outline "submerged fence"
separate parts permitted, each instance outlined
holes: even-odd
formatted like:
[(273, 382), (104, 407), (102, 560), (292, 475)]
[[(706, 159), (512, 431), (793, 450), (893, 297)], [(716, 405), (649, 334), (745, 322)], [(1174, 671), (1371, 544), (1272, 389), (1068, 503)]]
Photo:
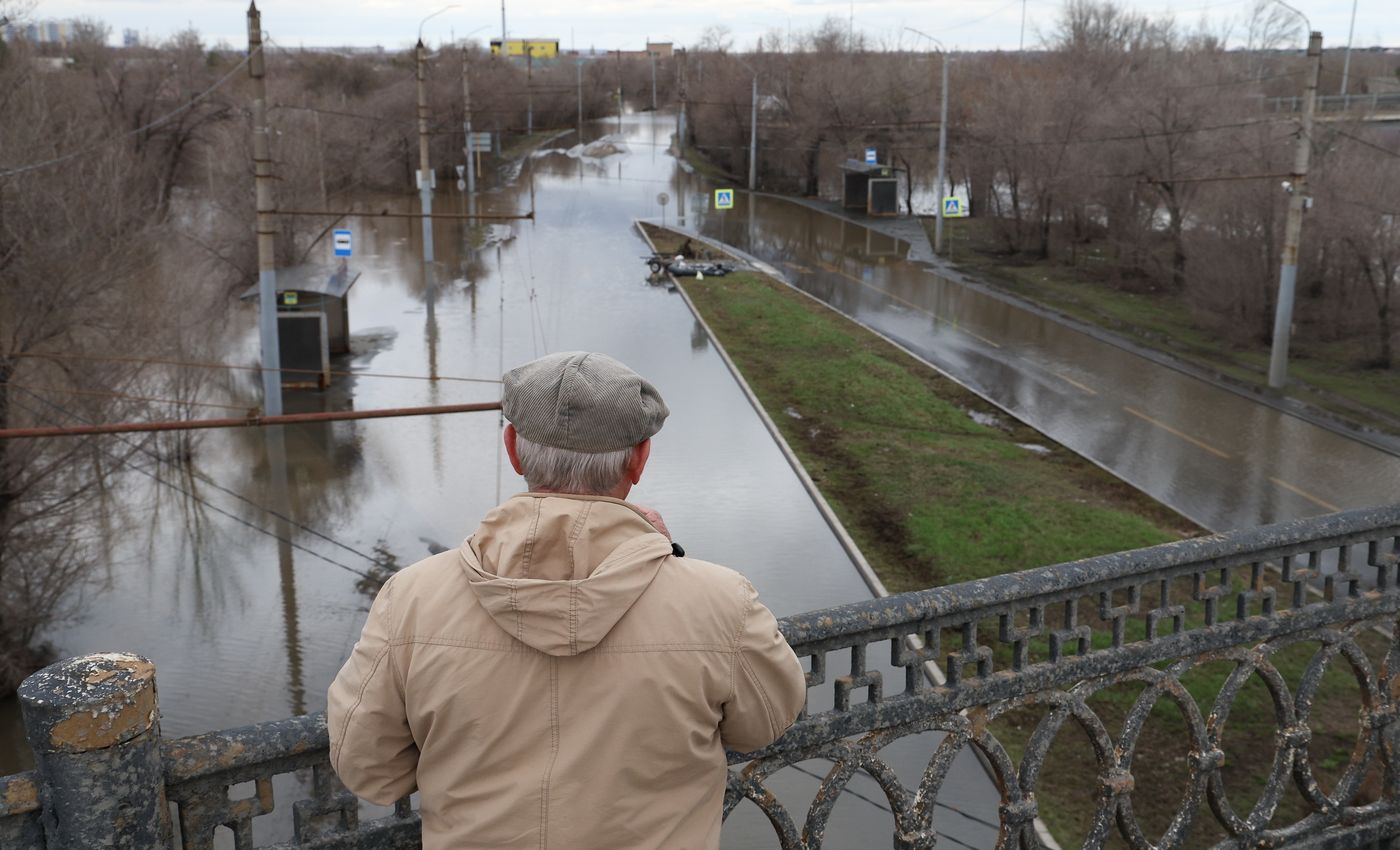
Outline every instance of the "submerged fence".
[[(820, 848), (833, 807), (858, 771), (872, 777), (883, 792), (894, 848), (940, 847), (940, 823), (961, 816), (938, 799), (955, 756), (967, 748), (978, 752), (1000, 795), (986, 846), (1041, 848), (1034, 824), (1047, 783), (1067, 781), (1045, 770), (1052, 742), (1086, 748), (1094, 787), (1082, 846), (1099, 847), (1116, 832), (1131, 848), (1179, 847), (1207, 836), (1221, 847), (1386, 847), (1400, 832), (1400, 783), (1396, 715), (1400, 700), (1400, 656), (1391, 635), (1400, 606), (1400, 504), (1191, 540), (813, 612), (782, 620), (782, 630), (808, 669), (809, 710), (779, 742), (758, 754), (734, 754), (724, 815), (751, 801), (766, 815), (782, 848)], [(306, 716), (175, 740), (160, 739), (153, 667), (135, 656), (102, 654), (55, 665), (28, 679), (20, 695), (38, 769), (0, 779), (0, 846), (8, 850), (177, 847), (192, 850), (215, 847), (214, 832), (227, 829), (237, 850), (254, 847), (253, 823), (274, 808), (274, 776), (298, 773), (304, 798), (293, 801), (289, 843), (262, 845), (279, 848), (416, 848), (420, 819), (407, 798), (384, 816), (361, 819), (361, 804), (340, 785), (328, 767), (328, 742), (323, 716)], [(1252, 783), (1247, 807), (1227, 782), (1225, 732), (1232, 708), (1250, 682), (1262, 683), (1274, 727), (1266, 777)], [(1138, 788), (1133, 762), (1159, 701), (1174, 707), (1187, 755), (1178, 787)], [(1346, 761), (1310, 749), (1323, 675), (1342, 664), (1355, 684), (1356, 737)], [(930, 730), (943, 733), (916, 782), (907, 785), (881, 754), (886, 745)], [(817, 757), (831, 764), (813, 798), (796, 804), (772, 790), (774, 775), (792, 763)], [(1175, 813), (1158, 837), (1148, 838), (1132, 804), (1144, 794), (1173, 796)], [(1133, 695), (1114, 722), (1106, 721), (1098, 695), (1127, 686)], [(1223, 665), (1230, 671), (1207, 699), (1191, 693), (1204, 669)], [(1278, 659), (1306, 648), (1299, 675), (1285, 676)], [(1282, 818), (1278, 806), (1292, 785), (1304, 803)], [(1010, 715), (1027, 731), (1014, 746), (1003, 746)], [(1325, 788), (1322, 760), (1336, 776)], [(884, 845), (887, 834), (870, 836), (869, 846)], [(938, 663), (947, 679), (929, 674)]]

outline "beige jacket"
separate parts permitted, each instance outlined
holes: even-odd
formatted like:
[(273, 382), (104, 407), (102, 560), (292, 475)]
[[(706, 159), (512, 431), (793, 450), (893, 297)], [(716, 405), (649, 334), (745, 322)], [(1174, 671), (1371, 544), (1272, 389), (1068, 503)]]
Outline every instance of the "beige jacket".
[(328, 714), (332, 764), (344, 783), (359, 796), (382, 805), (419, 790), (425, 850), (484, 848), (582, 848), (651, 850), (718, 847), (726, 772), (725, 748), (747, 752), (771, 743), (793, 722), (806, 698), (803, 670), (750, 583), (735, 571), (694, 559), (673, 556), (670, 543), (629, 504), (608, 498), (523, 494), (494, 509), (461, 548), (428, 558), (396, 574), (379, 592), (353, 654), (330, 686)]

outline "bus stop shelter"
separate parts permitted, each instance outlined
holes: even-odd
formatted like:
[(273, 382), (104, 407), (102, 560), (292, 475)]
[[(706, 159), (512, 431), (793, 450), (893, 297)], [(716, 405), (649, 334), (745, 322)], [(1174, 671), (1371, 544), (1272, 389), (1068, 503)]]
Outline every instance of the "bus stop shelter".
[[(348, 292), (361, 275), (345, 266), (305, 265), (277, 270), (277, 315), (279, 350), (284, 388), (326, 388), (330, 378), (330, 355), (349, 353)], [(240, 296), (243, 301), (258, 298), (258, 286), (254, 284)]]
[(842, 205), (844, 209), (862, 211), (871, 216), (895, 216), (899, 214), (899, 206), (897, 180), (893, 167), (887, 164), (869, 163), (848, 158), (840, 167), (843, 173), (843, 188)]

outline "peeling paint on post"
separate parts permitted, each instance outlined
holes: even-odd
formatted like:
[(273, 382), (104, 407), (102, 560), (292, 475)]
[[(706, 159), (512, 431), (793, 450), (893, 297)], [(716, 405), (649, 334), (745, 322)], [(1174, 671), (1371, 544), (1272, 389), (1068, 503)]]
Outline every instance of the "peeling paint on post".
[(59, 661), (24, 680), (18, 692), (27, 735), (42, 784), (43, 825), (49, 847), (145, 850), (170, 846), (170, 832), (160, 748), (159, 713), (153, 663), (139, 656), (122, 653), (104, 653)]

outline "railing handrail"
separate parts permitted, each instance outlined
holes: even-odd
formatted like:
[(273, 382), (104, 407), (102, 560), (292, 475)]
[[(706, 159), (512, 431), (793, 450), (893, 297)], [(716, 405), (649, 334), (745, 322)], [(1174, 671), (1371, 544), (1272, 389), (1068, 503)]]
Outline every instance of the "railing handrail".
[(961, 618), (980, 609), (990, 609), (1035, 598), (1070, 593), (1088, 593), (1104, 582), (1120, 583), (1136, 577), (1149, 578), (1155, 573), (1211, 562), (1233, 565), (1269, 560), (1279, 552), (1305, 544), (1317, 543), (1316, 549), (1331, 548), (1373, 535), (1400, 532), (1400, 503), (1284, 522), (1267, 526), (1217, 534), (1057, 564), (839, 606), (782, 618), (778, 625), (791, 645), (796, 646), (926, 620)]
[[(1318, 640), (1330, 654), (1360, 652), (1355, 643), (1363, 623), (1393, 623), (1400, 605), (1400, 503), (1202, 537), (783, 617), (778, 626), (799, 656), (810, 659), (809, 692), (825, 683), (834, 690), (833, 708), (804, 715), (776, 744), (756, 754), (728, 753), (729, 763), (750, 765), (731, 774), (725, 813), (746, 798), (761, 806), (788, 847), (818, 847), (831, 802), (855, 769), (871, 770), (886, 742), (931, 729), (947, 734), (917, 792), (886, 787), (901, 840), (912, 847), (926, 842), (943, 772), (958, 747), (975, 747), (988, 759), (1001, 793), (1001, 832), (1035, 848), (1035, 776), (1065, 712), (1089, 712), (1088, 695), (1123, 682), (1154, 682), (1157, 695), (1181, 691), (1183, 670), (1224, 659), (1273, 678), (1271, 689), (1281, 721), (1275, 757), (1297, 765), (1298, 782), (1312, 781), (1305, 725), (1314, 687), (1302, 682), (1296, 695), (1269, 664), (1270, 646)], [(295, 846), (337, 847), (415, 848), (421, 821), (405, 798), (388, 817), (360, 824), (357, 800), (340, 786), (328, 764), (329, 741), (324, 714), (304, 715), (174, 739), (159, 739), (153, 665), (135, 656), (108, 654), (77, 659), (35, 675), (25, 717), (41, 768), (0, 778), (0, 845), (27, 850), (80, 845), (110, 828), (99, 794), (141, 775), (140, 805), (121, 816), (133, 826), (123, 847), (155, 846), (175, 803), (185, 849), (208, 850), (219, 826), (238, 830), (240, 846), (252, 847), (252, 819), (273, 810), (272, 775), (311, 769), (311, 797), (293, 804)], [(1397, 675), (1389, 663), (1374, 671), (1362, 664), (1364, 752), (1358, 750), (1336, 800), (1316, 798), (1309, 818), (1273, 831), (1226, 817), (1221, 822), (1235, 839), (1251, 843), (1264, 830), (1277, 845), (1290, 846), (1400, 834), (1400, 793), (1366, 805), (1353, 797), (1362, 777), (1382, 756), (1381, 737), (1398, 715)], [(818, 830), (813, 845), (763, 783), (788, 763), (815, 757), (847, 765), (826, 777), (804, 829)], [(1113, 743), (1097, 717), (1078, 720), (1102, 731), (1097, 764), (1105, 795), (1096, 804), (1096, 842), (1116, 819), (1123, 831), (1141, 829), (1117, 800), (1132, 792), (1131, 771), (1103, 759), (1132, 758), (1136, 731)], [(1062, 706), (1024, 756), (1019, 774), (986, 725), (997, 713), (1046, 700)], [(1223, 755), (1213, 727), (1196, 714), (1190, 794), (1218, 794)], [(886, 695), (880, 662), (867, 669), (867, 655), (878, 646), (891, 648), (887, 669), (902, 670), (904, 689)], [(78, 701), (64, 709), (65, 687), (87, 681), (109, 690), (100, 700), (82, 686), (65, 693)], [(931, 663), (945, 664), (947, 684), (933, 684), (923, 675)], [(230, 801), (230, 787), (255, 782), (254, 796)], [(79, 786), (48, 787), (54, 776), (80, 777)], [(1358, 543), (1368, 544), (1361, 565), (1350, 554)], [(1275, 771), (1269, 786), (1273, 795), (1287, 777)], [(87, 731), (73, 739), (69, 719)], [(827, 670), (848, 656), (849, 670)], [(1225, 712), (1235, 698), (1221, 691)], [(849, 695), (868, 688), (863, 703)], [(117, 745), (91, 745), (105, 736)]]

